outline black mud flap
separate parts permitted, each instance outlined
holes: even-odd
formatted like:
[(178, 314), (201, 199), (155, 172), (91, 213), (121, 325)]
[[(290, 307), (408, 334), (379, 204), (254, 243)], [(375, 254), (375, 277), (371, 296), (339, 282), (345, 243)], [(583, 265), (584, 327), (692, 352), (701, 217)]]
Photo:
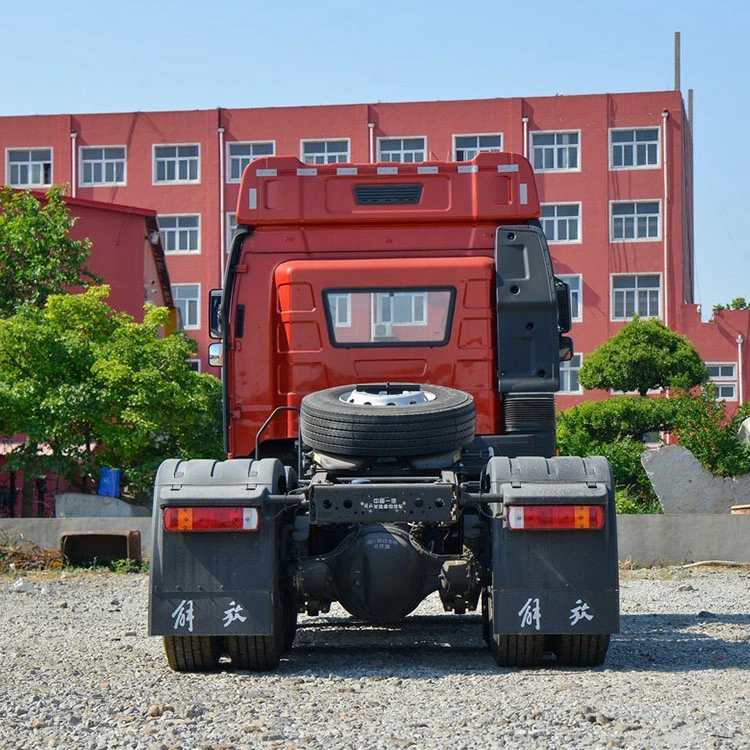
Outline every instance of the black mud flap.
[[(239, 459), (222, 462), (206, 460), (179, 461), (170, 459), (162, 464), (156, 477), (152, 532), (153, 547), (150, 566), (149, 635), (206, 636), (271, 635), (274, 627), (274, 614), (279, 602), (278, 507), (264, 502), (264, 498), (279, 491), (284, 474), (284, 466), (276, 459), (251, 460)], [(259, 523), (254, 531), (166, 531), (163, 516), (169, 508), (194, 508), (225, 506), (257, 509)]]
[[(619, 583), (614, 488), (610, 464), (603, 458), (558, 457), (549, 459), (537, 457), (492, 458), (487, 467), (492, 494), (501, 497), (501, 502), (493, 504), (494, 516), (492, 523), (492, 578), (493, 628), (495, 633), (526, 635), (566, 635), (609, 634), (619, 632)], [(510, 529), (507, 520), (510, 507), (531, 506), (600, 506), (604, 512), (603, 528), (566, 530)]]

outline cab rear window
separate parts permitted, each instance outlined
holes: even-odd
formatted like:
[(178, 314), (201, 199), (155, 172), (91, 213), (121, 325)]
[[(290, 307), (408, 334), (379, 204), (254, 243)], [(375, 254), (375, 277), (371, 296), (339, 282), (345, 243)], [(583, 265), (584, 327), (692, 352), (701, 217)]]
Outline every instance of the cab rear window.
[(449, 340), (455, 300), (455, 288), (427, 288), (333, 289), (324, 291), (325, 311), (332, 345), (347, 347), (360, 346), (429, 346), (444, 345)]

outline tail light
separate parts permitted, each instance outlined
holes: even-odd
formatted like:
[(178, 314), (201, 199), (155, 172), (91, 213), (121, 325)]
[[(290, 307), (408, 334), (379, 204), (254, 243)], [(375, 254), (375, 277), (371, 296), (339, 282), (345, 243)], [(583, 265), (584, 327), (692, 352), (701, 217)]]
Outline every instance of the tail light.
[(257, 507), (169, 507), (164, 510), (163, 520), (164, 530), (172, 532), (199, 531), (256, 531), (259, 526), (259, 513)]
[(508, 507), (506, 517), (508, 529), (515, 530), (597, 530), (604, 528), (604, 507), (596, 505), (521, 505)]

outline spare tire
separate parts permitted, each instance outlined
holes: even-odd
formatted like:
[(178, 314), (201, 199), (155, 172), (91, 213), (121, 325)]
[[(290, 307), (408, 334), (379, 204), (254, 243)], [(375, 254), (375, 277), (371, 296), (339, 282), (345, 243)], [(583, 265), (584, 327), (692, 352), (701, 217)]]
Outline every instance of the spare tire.
[(314, 449), (329, 454), (348, 456), (422, 456), (454, 451), (473, 441), (475, 430), (475, 410), (472, 396), (462, 391), (440, 386), (403, 383), (372, 384), (340, 386), (308, 394), (301, 401), (300, 423), (302, 442)]

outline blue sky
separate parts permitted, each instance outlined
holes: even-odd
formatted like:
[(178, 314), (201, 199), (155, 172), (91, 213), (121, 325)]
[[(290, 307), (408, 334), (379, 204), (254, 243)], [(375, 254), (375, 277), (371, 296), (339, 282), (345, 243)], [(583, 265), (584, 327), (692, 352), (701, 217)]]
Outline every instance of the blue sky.
[(696, 279), (696, 301), (706, 310), (739, 296), (750, 298), (750, 242), (742, 233), (750, 195), (745, 179), (750, 172), (750, 150), (744, 129), (750, 121), (750, 3), (631, 0), (627, 3), (463, 0), (340, 2), (334, 1), (218, 4), (193, 0), (131, 0), (124, 4), (101, 0), (35, 0), (0, 0), (0, 67), (5, 73), (0, 91), (0, 115), (189, 109), (554, 95), (671, 89), (674, 84), (673, 34), (681, 31), (683, 95), (694, 88)]

